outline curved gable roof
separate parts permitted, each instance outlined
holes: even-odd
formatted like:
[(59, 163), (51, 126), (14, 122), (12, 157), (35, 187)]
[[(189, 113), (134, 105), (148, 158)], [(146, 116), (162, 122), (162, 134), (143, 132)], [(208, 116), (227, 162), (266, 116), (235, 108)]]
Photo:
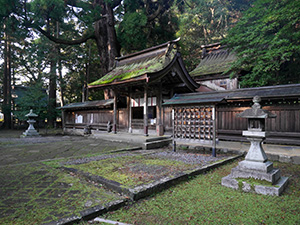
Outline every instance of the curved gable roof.
[[(190, 77), (183, 64), (180, 54), (177, 50), (177, 43), (179, 39), (150, 48), (122, 57), (116, 58), (116, 67), (100, 79), (89, 84), (89, 88), (104, 87), (124, 84), (132, 82), (156, 82), (163, 77), (170, 83), (183, 83), (190, 91), (194, 91), (199, 85)], [(177, 76), (175, 77), (169, 74), (176, 71)]]

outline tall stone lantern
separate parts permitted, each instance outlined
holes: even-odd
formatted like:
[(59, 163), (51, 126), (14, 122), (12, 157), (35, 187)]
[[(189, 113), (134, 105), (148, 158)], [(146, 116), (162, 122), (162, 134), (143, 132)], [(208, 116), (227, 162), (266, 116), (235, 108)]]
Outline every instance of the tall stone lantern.
[[(248, 152), (244, 160), (240, 162), (237, 167), (232, 169), (231, 174), (222, 178), (222, 185), (236, 189), (240, 188), (244, 191), (248, 192), (252, 191), (260, 194), (271, 195), (280, 195), (286, 186), (288, 179), (287, 177), (281, 177), (279, 169), (273, 168), (273, 163), (269, 161), (266, 154), (263, 149), (262, 142), (268, 134), (265, 130), (265, 122), (267, 118), (276, 118), (276, 115), (266, 110), (262, 110), (260, 103), (261, 99), (258, 95), (253, 98), (254, 103), (251, 109), (248, 109), (236, 116), (248, 119), (248, 130), (243, 131), (243, 136), (247, 137), (251, 144)], [(265, 182), (257, 182), (257, 180), (267, 181)], [(251, 178), (256, 179), (251, 183)]]
[(21, 137), (36, 137), (40, 136), (38, 132), (35, 129), (33, 125), (36, 121), (35, 120), (36, 117), (38, 117), (38, 115), (34, 113), (33, 112), (31, 108), (30, 111), (27, 115), (24, 116), (28, 117), (28, 118), (27, 122), (29, 123), (29, 127), (28, 128), (23, 134)]

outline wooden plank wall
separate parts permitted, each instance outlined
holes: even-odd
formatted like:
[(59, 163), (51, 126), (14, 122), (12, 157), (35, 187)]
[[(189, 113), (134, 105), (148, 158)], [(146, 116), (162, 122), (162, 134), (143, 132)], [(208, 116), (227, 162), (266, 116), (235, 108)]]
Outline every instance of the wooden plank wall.
[[(277, 115), (276, 119), (266, 119), (266, 130), (271, 134), (267, 137), (266, 142), (272, 143), (293, 144), (300, 144), (300, 104), (279, 104), (277, 105), (271, 105), (263, 107), (263, 108)], [(236, 114), (241, 112), (250, 107), (239, 107), (228, 105), (221, 105), (217, 106), (217, 133), (220, 140), (246, 140), (242, 135), (242, 131), (247, 129), (247, 119), (241, 118), (236, 117)]]

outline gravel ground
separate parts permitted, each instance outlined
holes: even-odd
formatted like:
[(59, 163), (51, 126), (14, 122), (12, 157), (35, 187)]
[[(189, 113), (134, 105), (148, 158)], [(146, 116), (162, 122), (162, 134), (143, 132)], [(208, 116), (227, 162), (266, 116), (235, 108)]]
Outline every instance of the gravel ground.
[(180, 161), (189, 164), (205, 164), (209, 162), (213, 162), (218, 161), (223, 159), (228, 158), (228, 155), (219, 155), (216, 157), (214, 157), (208, 154), (195, 153), (175, 152), (169, 152), (165, 151), (163, 152), (159, 152), (152, 155), (155, 156), (159, 158), (163, 158), (173, 160)]
[(129, 153), (124, 153), (122, 154), (105, 155), (101, 155), (92, 157), (78, 159), (70, 160), (66, 162), (61, 162), (61, 165), (76, 165), (81, 164), (88, 163), (92, 161), (97, 161), (107, 159), (126, 156), (133, 155)]

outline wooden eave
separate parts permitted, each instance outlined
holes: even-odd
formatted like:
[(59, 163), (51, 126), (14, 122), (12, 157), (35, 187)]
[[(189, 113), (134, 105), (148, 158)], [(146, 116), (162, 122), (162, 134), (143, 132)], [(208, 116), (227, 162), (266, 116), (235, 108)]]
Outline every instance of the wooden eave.
[[(145, 85), (146, 84), (150, 85), (163, 81), (168, 85), (172, 86), (172, 84), (178, 85), (183, 83), (182, 88), (189, 92), (194, 92), (199, 86), (189, 75), (184, 65), (183, 61), (179, 52), (177, 52), (170, 63), (160, 71), (150, 73), (146, 73), (142, 75), (135, 78), (129, 79), (122, 81), (115, 81), (111, 83), (98, 85), (92, 85), (87, 88), (98, 88), (102, 89), (104, 88), (121, 89), (127, 86)], [(172, 72), (176, 73), (173, 77)]]
[(300, 101), (300, 84), (294, 84), (292, 85), (286, 85), (270, 86), (255, 88), (251, 88), (239, 89), (231, 91), (219, 91), (204, 93), (193, 93), (174, 95), (174, 97), (166, 101), (163, 105), (172, 105), (193, 104), (213, 103), (232, 102), (237, 102), (252, 101), (253, 97), (257, 95), (261, 97), (263, 100), (278, 101), (291, 100), (296, 101)]

